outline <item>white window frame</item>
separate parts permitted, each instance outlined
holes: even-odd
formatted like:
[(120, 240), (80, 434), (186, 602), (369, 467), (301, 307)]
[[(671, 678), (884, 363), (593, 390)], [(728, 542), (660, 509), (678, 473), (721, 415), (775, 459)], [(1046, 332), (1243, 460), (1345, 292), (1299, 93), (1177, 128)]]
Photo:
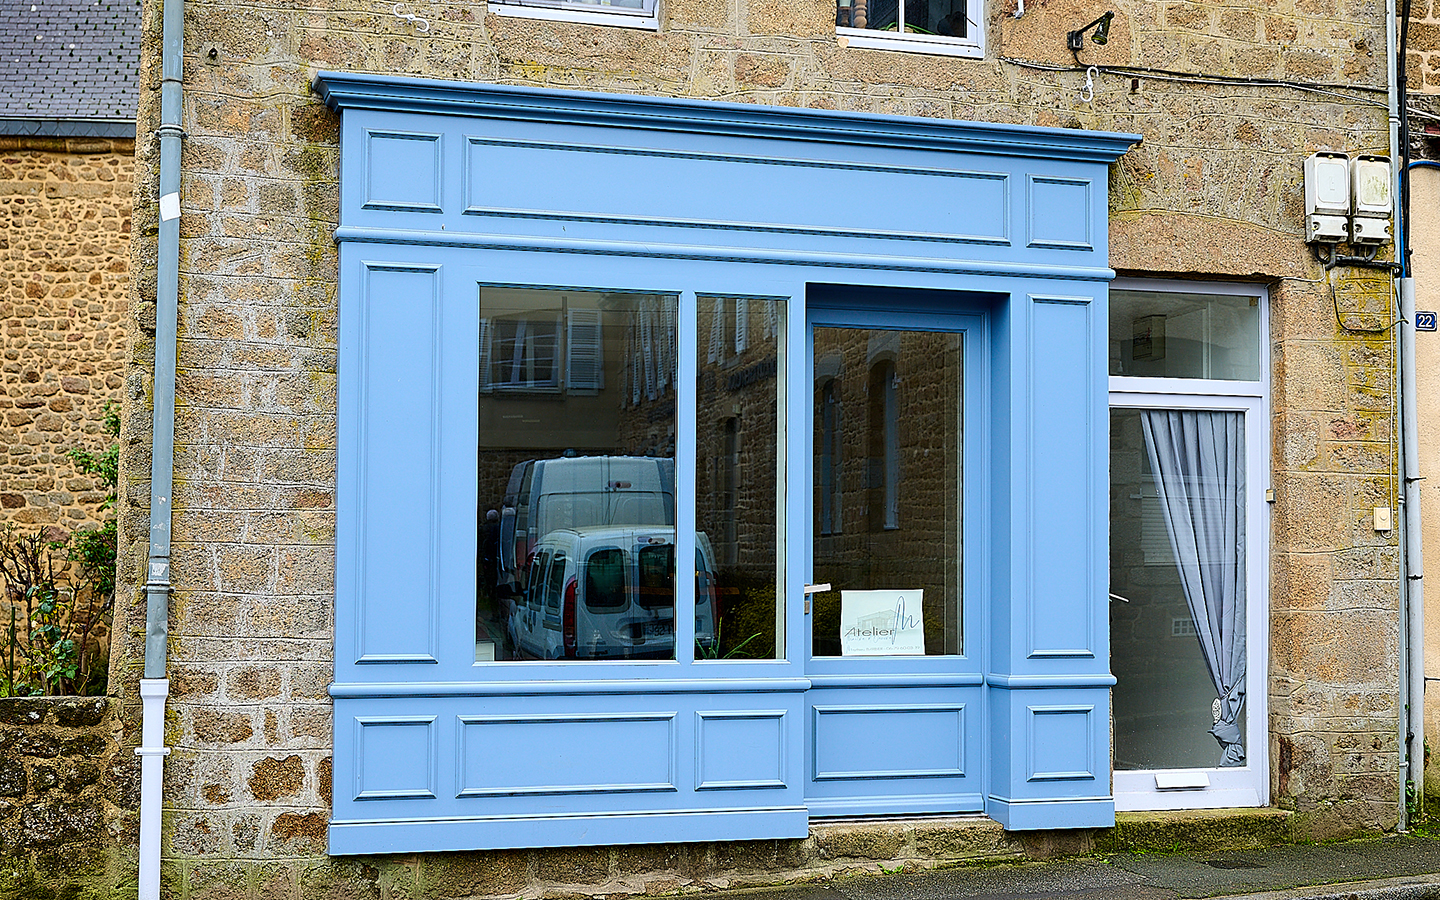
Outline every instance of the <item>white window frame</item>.
[[(1246, 457), (1247, 610), (1246, 765), (1242, 767), (1112, 771), (1116, 811), (1261, 807), (1269, 805), (1268, 716), (1269, 552), (1270, 506), (1265, 500), (1271, 477), (1270, 457), (1268, 325), (1268, 290), (1261, 285), (1152, 279), (1116, 279), (1110, 289), (1257, 297), (1260, 311), (1258, 350), (1260, 357), (1260, 380), (1252, 381), (1120, 376), (1109, 376), (1109, 404), (1111, 409), (1167, 409), (1238, 411), (1245, 415)], [(1161, 788), (1160, 782), (1197, 784), (1203, 778), (1206, 786)]]
[(503, 16), (561, 21), (659, 31), (658, 0), (649, 0), (647, 8), (635, 9), (612, 6), (605, 0), (497, 0), (488, 3), (488, 12)]
[[(836, 26), (837, 41), (841, 47), (875, 49), (943, 55), (979, 59), (985, 56), (985, 12), (982, 0), (966, 0), (967, 36), (963, 38), (928, 34), (894, 32)], [(905, 0), (897, 0), (902, 9)]]

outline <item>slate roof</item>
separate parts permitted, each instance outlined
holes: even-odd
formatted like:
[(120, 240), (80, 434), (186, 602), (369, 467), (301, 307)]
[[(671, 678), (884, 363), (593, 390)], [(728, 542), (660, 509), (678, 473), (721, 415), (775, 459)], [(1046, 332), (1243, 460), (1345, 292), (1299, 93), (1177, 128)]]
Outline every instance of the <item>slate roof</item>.
[(140, 0), (0, 0), (0, 134), (115, 137), (133, 136), (138, 96), (138, 72), (140, 29)]

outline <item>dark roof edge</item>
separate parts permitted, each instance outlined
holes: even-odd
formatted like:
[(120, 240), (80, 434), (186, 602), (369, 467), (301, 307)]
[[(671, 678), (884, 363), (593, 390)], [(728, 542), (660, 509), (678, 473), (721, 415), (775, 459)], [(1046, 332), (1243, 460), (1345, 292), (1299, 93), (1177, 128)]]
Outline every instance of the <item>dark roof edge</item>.
[(65, 119), (0, 117), (0, 135), (12, 136), (66, 137), (121, 138), (134, 139), (136, 134), (135, 120), (125, 119)]

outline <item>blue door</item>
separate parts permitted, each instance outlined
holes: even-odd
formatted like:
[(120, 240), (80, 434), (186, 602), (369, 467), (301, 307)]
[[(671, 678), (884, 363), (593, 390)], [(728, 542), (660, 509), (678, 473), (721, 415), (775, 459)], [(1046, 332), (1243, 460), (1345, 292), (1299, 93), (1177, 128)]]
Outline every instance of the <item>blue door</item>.
[(987, 338), (988, 298), (952, 292), (813, 288), (806, 300), (813, 391), (811, 557), (806, 609), (808, 774), (806, 800), (812, 816), (977, 812), (983, 810), (984, 698), (983, 638), (985, 529), (976, 526), (983, 511)]

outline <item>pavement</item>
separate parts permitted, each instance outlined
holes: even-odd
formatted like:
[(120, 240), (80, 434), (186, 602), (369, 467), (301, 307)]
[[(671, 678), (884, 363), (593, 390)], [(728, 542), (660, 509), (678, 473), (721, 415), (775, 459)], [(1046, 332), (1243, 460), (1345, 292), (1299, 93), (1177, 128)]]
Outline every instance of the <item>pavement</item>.
[(1440, 839), (1410, 834), (1331, 844), (1282, 845), (1259, 849), (1206, 852), (1150, 853), (1122, 852), (1036, 863), (1009, 864), (839, 879), (830, 882), (743, 891), (744, 900), (1043, 900), (1191, 900), (1198, 897), (1233, 900), (1440, 900)]

